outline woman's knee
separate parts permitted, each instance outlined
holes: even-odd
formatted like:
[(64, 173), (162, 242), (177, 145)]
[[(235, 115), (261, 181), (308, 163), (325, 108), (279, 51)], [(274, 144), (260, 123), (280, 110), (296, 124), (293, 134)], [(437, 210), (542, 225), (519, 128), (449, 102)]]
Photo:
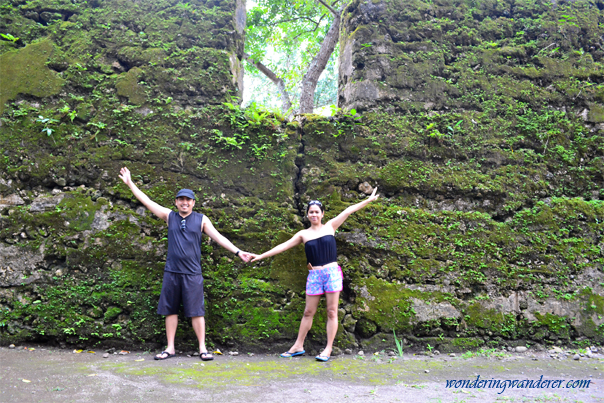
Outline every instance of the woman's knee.
[(314, 317), (314, 316), (316, 312), (316, 308), (310, 308), (306, 307), (303, 314), (304, 317), (309, 318), (310, 316), (310, 318)]
[(327, 311), (327, 315), (328, 319), (333, 320), (337, 320), (338, 316), (338, 309), (336, 308), (328, 308)]

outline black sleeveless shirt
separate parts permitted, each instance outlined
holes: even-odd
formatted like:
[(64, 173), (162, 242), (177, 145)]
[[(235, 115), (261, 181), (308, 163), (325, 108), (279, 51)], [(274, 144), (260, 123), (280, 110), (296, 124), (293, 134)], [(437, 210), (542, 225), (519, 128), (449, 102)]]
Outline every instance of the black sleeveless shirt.
[(327, 235), (311, 240), (305, 243), (305, 251), (307, 258), (307, 262), (314, 266), (322, 266), (328, 263), (336, 262), (337, 258), (337, 253), (335, 237), (332, 235)]
[[(168, 252), (164, 271), (176, 273), (194, 275), (198, 275), (202, 274), (200, 261), (201, 257), (201, 244), (202, 236), (201, 227), (203, 214), (193, 212), (184, 218), (177, 213), (173, 211), (169, 213), (168, 228)], [(181, 229), (181, 221), (185, 220), (185, 229)]]

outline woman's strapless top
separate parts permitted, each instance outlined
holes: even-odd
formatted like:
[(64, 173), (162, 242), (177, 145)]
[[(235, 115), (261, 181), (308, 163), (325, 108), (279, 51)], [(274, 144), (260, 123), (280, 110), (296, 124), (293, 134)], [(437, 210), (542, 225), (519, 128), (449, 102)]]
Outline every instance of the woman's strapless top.
[(311, 240), (305, 243), (305, 251), (307, 259), (307, 262), (314, 266), (322, 266), (328, 263), (335, 262), (337, 259), (336, 243), (334, 235), (327, 235)]

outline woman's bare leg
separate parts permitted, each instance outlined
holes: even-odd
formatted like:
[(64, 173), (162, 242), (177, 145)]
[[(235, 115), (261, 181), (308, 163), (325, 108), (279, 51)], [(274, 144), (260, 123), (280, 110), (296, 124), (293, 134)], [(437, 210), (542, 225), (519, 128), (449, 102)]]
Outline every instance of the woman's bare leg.
[(314, 313), (315, 315), (321, 296), (322, 295), (306, 295), (306, 304), (304, 312), (303, 317), (300, 324), (299, 331), (297, 339), (295, 343), (289, 350), (290, 353), (298, 352), (304, 350), (304, 343), (307, 333), (311, 329), (313, 321)]
[(321, 355), (326, 357), (330, 357), (333, 347), (333, 342), (337, 333), (338, 327), (338, 314), (339, 296), (340, 292), (333, 293), (326, 293), (327, 317), (327, 344)]

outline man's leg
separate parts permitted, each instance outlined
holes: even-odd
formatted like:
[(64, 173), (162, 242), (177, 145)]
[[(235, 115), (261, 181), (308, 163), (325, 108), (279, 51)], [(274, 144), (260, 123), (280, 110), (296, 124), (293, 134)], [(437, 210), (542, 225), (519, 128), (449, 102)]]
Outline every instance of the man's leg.
[(175, 344), (174, 346), (175, 336), (176, 332), (178, 323), (178, 315), (170, 315), (166, 316), (165, 321), (167, 341), (168, 343), (167, 349), (171, 354), (175, 352)]
[(205, 344), (205, 318), (202, 316), (198, 316), (196, 317), (192, 317), (192, 326), (198, 339), (199, 343), (199, 353), (207, 351)]
[[(163, 351), (167, 351), (171, 354), (175, 354), (175, 347), (174, 343), (175, 339), (175, 334), (177, 329), (178, 321), (178, 315), (174, 314), (175, 315), (167, 315), (165, 318), (165, 322), (167, 342), (167, 348)], [(166, 358), (166, 353), (161, 353), (156, 355), (156, 357), (161, 358)]]
[[(185, 285), (183, 288), (183, 304), (186, 317), (191, 317), (192, 322), (192, 326), (198, 339), (199, 345), (199, 354), (207, 353), (207, 349), (205, 343), (205, 337), (206, 333), (205, 324), (205, 303), (203, 289), (203, 275), (186, 275), (188, 276), (183, 276), (185, 280)], [(211, 354), (204, 354), (201, 360), (208, 360), (212, 359)]]
[[(179, 275), (175, 273), (168, 272), (164, 272), (162, 288), (158, 305), (158, 309), (157, 313), (160, 315), (165, 316), (165, 323), (167, 342), (167, 348), (164, 350), (171, 354), (175, 354), (175, 347), (174, 343), (175, 339), (175, 335), (178, 323), (178, 314), (181, 298), (181, 289)], [(170, 357), (166, 354), (160, 354), (155, 355), (157, 359), (164, 359)]]
[(208, 359), (213, 358), (212, 354), (208, 352), (205, 343), (205, 320), (204, 316), (199, 316), (195, 317), (192, 317), (192, 326), (195, 332), (199, 342), (199, 354), (206, 352), (205, 358)]

